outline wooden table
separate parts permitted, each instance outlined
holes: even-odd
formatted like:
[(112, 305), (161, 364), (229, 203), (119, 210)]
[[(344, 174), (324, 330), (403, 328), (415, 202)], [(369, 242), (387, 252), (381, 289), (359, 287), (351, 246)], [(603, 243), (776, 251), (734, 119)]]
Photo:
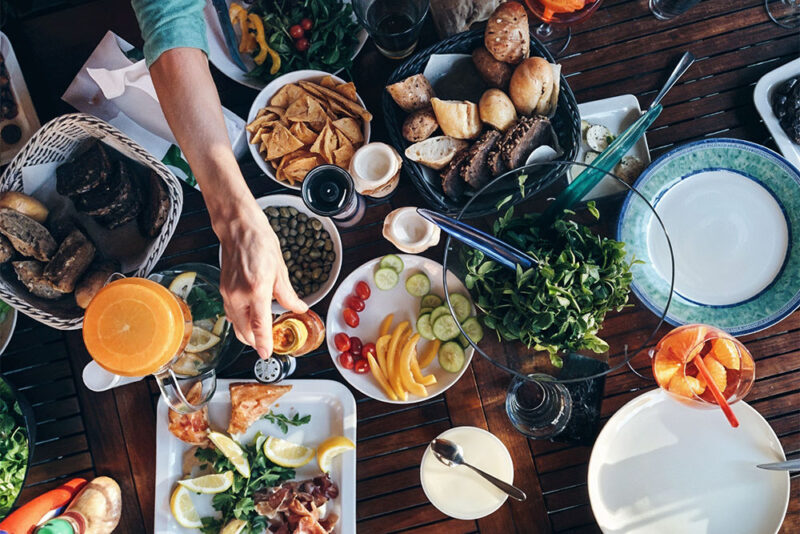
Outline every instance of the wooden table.
[[(361, 534), (407, 531), (418, 533), (598, 532), (589, 505), (586, 476), (590, 448), (528, 440), (512, 429), (503, 408), (509, 377), (478, 356), (460, 381), (444, 395), (409, 407), (383, 404), (358, 395), (358, 522)], [(761, 75), (799, 55), (799, 34), (770, 23), (760, 0), (706, 0), (673, 22), (659, 22), (647, 12), (647, 0), (607, 0), (589, 20), (577, 27), (567, 55), (560, 62), (579, 103), (631, 92), (646, 106), (683, 50), (691, 50), (699, 60), (664, 100), (664, 112), (647, 134), (653, 158), (680, 144), (705, 137), (734, 137), (774, 146), (752, 105), (753, 86)], [(117, 532), (136, 534), (153, 531), (156, 388), (150, 379), (103, 394), (90, 393), (82, 384), (79, 373), (88, 359), (79, 332), (60, 333), (22, 316), (10, 347), (1, 359), (2, 371), (29, 396), (38, 417), (38, 444), (23, 498), (30, 498), (72, 476), (111, 475), (121, 484), (124, 494), (124, 515)], [(42, 122), (71, 110), (59, 98), (92, 50), (109, 28), (134, 43), (142, 44), (128, 0), (99, 0), (87, 3), (71, 1), (72, 5), (8, 23), (4, 30), (12, 40)], [(429, 504), (420, 488), (418, 466), (426, 443), (441, 432), (455, 425), (472, 425), (488, 429), (508, 446), (515, 464), (515, 481), (530, 496), (525, 503), (510, 502), (490, 516), (478, 521), (450, 520)], [(795, 369), (800, 353), (800, 313), (795, 313), (778, 325), (744, 339), (757, 360), (757, 382), (747, 400), (769, 420), (790, 457), (800, 454), (800, 370)], [(217, 264), (218, 244), (199, 193), (185, 187), (184, 211), (175, 234), (159, 266), (163, 267), (191, 260)], [(394, 250), (381, 236), (382, 219), (395, 207), (416, 204), (416, 193), (405, 177), (395, 196), (389, 202), (373, 203), (360, 226), (342, 233), (345, 255), (342, 277), (366, 260)], [(359, 91), (375, 114), (374, 140), (386, 140), (379, 104), (383, 83), (396, 65), (382, 58), (370, 42), (358, 58), (353, 73)], [(602, 411), (604, 420), (630, 399), (653, 386), (624, 369), (608, 377)], [(214, 72), (224, 104), (245, 117), (255, 93)], [(295, 377), (341, 379), (325, 352), (301, 360)], [(275, 184), (260, 174), (247, 155), (241, 166), (256, 197), (276, 190)], [(800, 532), (800, 480), (792, 478), (792, 502), (782, 532)], [(228, 375), (249, 378), (255, 356), (248, 350)], [(428, 254), (440, 261), (441, 248)], [(434, 39), (429, 27), (425, 45)], [(315, 307), (325, 313), (327, 301)]]

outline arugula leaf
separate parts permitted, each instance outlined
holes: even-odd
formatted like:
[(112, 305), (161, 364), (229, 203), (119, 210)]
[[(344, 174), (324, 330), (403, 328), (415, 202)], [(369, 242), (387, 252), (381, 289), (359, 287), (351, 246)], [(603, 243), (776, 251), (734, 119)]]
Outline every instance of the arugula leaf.
[(10, 387), (0, 378), (0, 450), (2, 454), (0, 458), (0, 517), (5, 516), (10, 510), (23, 484), (28, 462), (28, 440), (25, 428), (25, 422), (20, 407)]
[(224, 314), (224, 306), (221, 298), (217, 298), (208, 295), (206, 291), (199, 287), (194, 286), (187, 297), (187, 304), (190, 308), (193, 321), (211, 318), (215, 318), (219, 315)]
[(271, 411), (261, 418), (265, 419), (277, 425), (284, 434), (288, 433), (288, 426), (300, 426), (308, 423), (312, 420), (310, 413), (302, 417), (296, 413), (291, 419), (282, 414), (276, 414)]

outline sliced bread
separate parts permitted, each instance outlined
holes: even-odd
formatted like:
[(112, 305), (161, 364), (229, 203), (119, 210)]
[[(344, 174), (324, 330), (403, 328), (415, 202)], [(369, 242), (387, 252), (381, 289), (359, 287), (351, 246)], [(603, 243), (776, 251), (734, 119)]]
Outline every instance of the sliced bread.
[(408, 159), (437, 170), (444, 168), (453, 158), (458, 151), (468, 146), (468, 142), (447, 136), (436, 136), (416, 143), (409, 146), (405, 151), (405, 155)]

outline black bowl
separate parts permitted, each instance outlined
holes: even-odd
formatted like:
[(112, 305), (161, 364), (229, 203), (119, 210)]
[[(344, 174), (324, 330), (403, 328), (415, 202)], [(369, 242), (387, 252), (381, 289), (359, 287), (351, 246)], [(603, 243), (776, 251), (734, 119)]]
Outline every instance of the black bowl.
[[(23, 395), (8, 381), (0, 375), (0, 397), (7, 401), (16, 402), (20, 409), (21, 415), (15, 413), (11, 414), (20, 424), (20, 417), (25, 429), (27, 439), (28, 453), (25, 477), (26, 479), (30, 469), (31, 461), (34, 453), (34, 449), (36, 429), (34, 414), (30, 405)], [(12, 505), (12, 510), (15, 505), (21, 491), (25, 483), (25, 479), (14, 497)], [(0, 513), (0, 519), (3, 519), (6, 514)]]
[[(496, 196), (485, 195), (470, 201), (476, 193), (470, 192), (457, 201), (452, 200), (443, 193), (437, 172), (433, 181), (428, 178), (424, 171), (425, 167), (405, 157), (404, 151), (411, 144), (402, 137), (402, 124), (407, 114), (396, 104), (387, 91), (383, 91), (382, 107), (391, 143), (403, 157), (404, 168), (410, 176), (414, 185), (428, 205), (437, 211), (451, 215), (458, 215), (467, 205), (466, 212), (461, 216), (476, 217), (494, 212), (497, 201), (508, 193), (497, 190)], [(455, 35), (413, 55), (394, 71), (387, 82), (387, 85), (398, 82), (412, 75), (423, 72), (432, 54), (471, 54), (474, 49), (482, 45), (484, 37), (484, 30), (474, 30)], [(556, 112), (551, 121), (563, 153), (559, 159), (574, 160), (580, 143), (580, 116), (576, 100), (563, 74), (560, 80), (560, 90)], [(555, 64), (555, 60), (545, 47), (531, 34), (530, 50), (532, 56), (539, 56)], [(553, 169), (553, 180), (558, 169)], [(510, 184), (512, 190), (516, 185)]]

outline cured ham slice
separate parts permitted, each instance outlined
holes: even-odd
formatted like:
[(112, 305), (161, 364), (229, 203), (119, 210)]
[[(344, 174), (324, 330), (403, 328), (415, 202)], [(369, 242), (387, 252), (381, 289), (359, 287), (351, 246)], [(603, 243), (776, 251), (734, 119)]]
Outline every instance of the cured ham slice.
[(270, 521), (269, 532), (275, 534), (330, 534), (338, 521), (338, 515), (330, 513), (324, 518), (320, 519), (320, 508), (330, 500), (336, 498), (339, 493), (338, 486), (325, 474), (312, 479), (298, 482), (294, 481), (287, 482), (280, 486), (254, 493), (255, 508), (258, 514), (267, 517)]
[[(168, 430), (179, 439), (187, 443), (204, 447), (209, 446), (211, 442), (208, 438), (209, 428), (208, 411), (205, 405), (201, 410), (188, 414), (180, 414), (170, 409), (168, 415)], [(186, 400), (193, 404), (199, 402), (202, 397), (202, 383), (198, 381), (189, 391), (186, 395)]]

